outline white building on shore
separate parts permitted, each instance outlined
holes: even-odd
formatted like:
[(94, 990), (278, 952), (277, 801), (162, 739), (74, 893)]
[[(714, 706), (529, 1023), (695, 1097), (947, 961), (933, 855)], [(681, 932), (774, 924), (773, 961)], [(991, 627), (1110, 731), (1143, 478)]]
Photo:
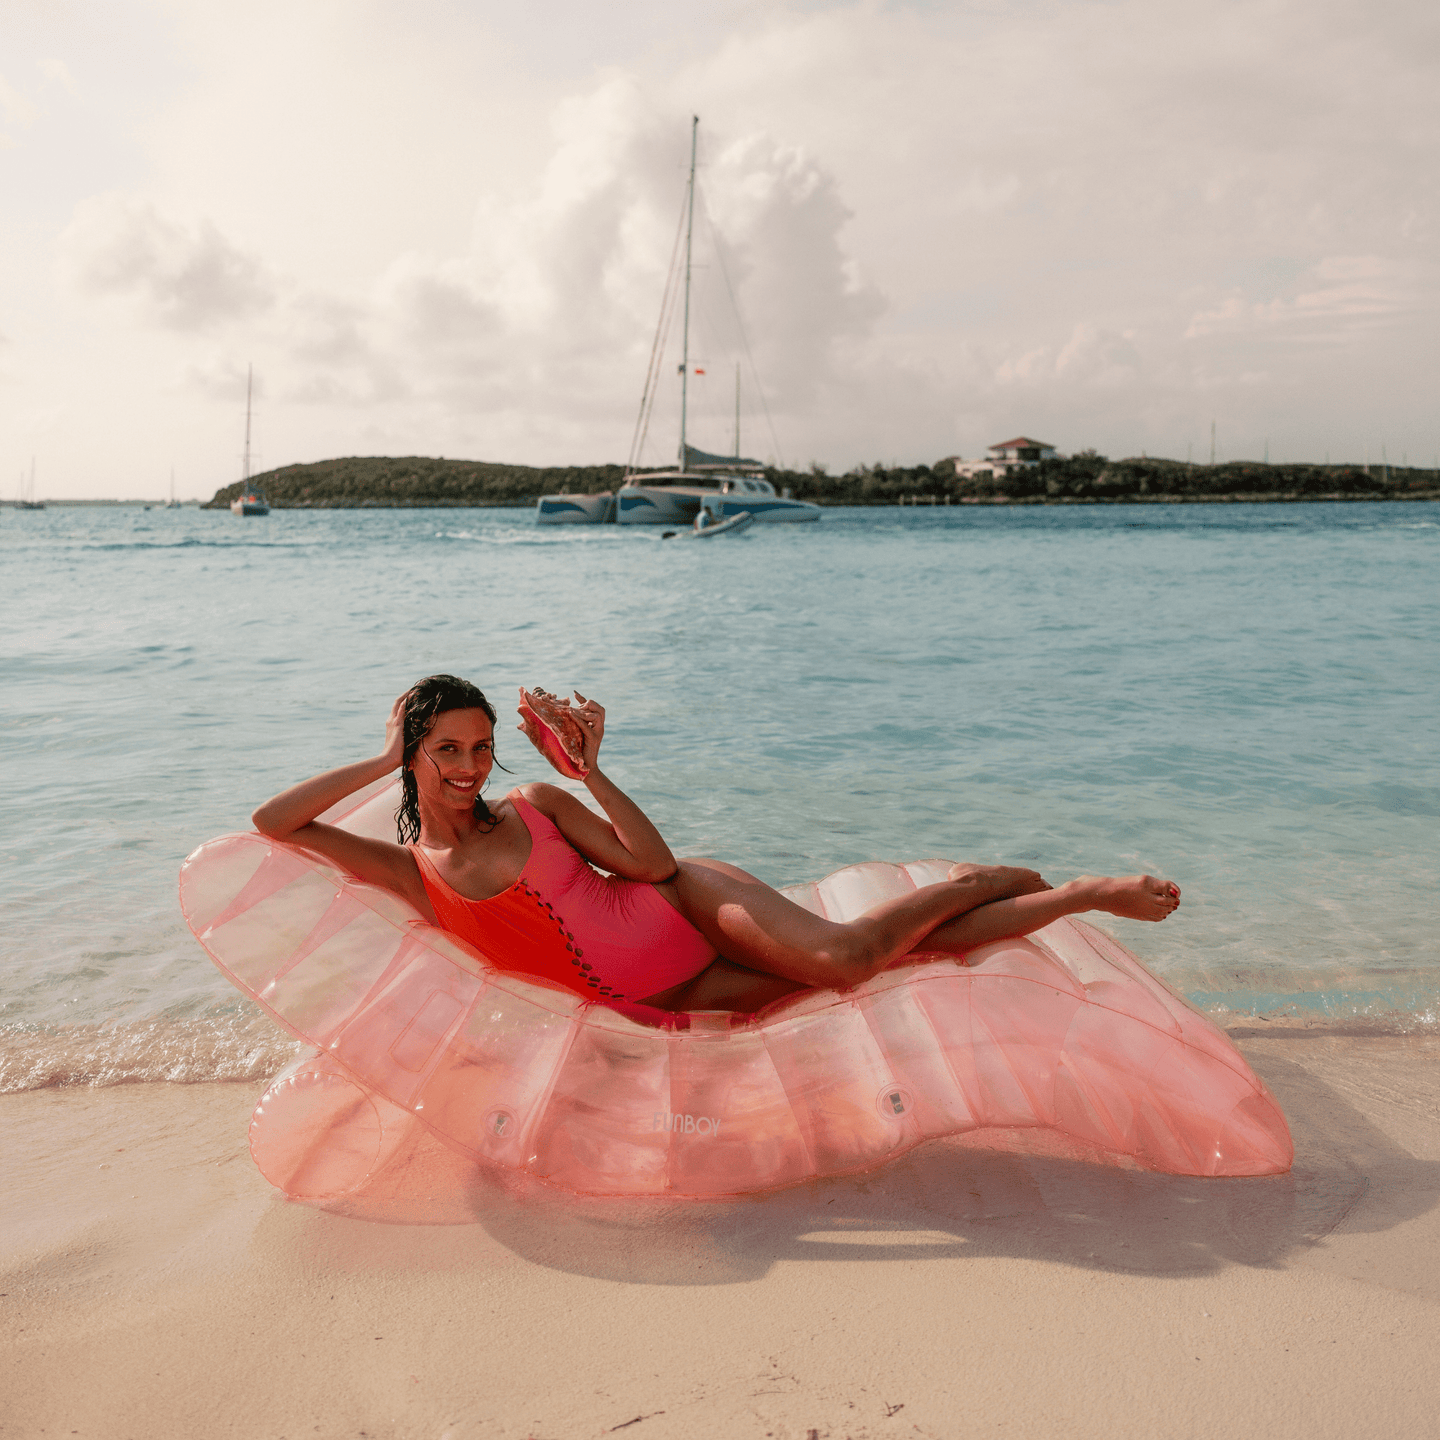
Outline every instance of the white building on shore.
[(1021, 436), (988, 447), (989, 458), (972, 460), (954, 459), (955, 474), (960, 477), (971, 477), (982, 474), (989, 474), (998, 479), (1016, 470), (1034, 468), (1043, 460), (1059, 458), (1057, 450), (1050, 444)]

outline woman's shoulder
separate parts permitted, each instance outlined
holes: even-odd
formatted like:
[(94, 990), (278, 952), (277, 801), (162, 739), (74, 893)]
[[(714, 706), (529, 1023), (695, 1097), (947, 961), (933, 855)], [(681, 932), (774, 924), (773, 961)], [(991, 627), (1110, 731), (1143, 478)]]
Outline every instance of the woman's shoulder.
[(553, 819), (558, 806), (574, 798), (558, 786), (546, 782), (536, 781), (522, 784), (509, 791), (504, 800), (513, 803), (518, 799)]

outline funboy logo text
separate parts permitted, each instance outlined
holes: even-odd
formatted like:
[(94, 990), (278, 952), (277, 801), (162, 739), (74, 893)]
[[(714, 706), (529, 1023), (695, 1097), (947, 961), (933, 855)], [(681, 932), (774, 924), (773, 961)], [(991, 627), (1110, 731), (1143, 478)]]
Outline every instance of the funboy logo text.
[(718, 1136), (721, 1124), (720, 1118), (675, 1113), (664, 1111), (653, 1113), (652, 1132), (661, 1130), (689, 1135)]

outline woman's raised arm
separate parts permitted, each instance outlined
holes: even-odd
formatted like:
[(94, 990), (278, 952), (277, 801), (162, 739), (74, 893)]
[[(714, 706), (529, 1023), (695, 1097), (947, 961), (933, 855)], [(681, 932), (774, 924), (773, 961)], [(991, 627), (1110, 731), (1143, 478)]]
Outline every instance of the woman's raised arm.
[(389, 888), (428, 915), (431, 910), (415, 862), (407, 849), (399, 844), (360, 836), (319, 822), (315, 818), (356, 791), (399, 768), (404, 754), (404, 695), (395, 702), (387, 722), (384, 749), (373, 758), (337, 768), (303, 781), (266, 801), (253, 812), (252, 822), (258, 832), (272, 839), (294, 843), (330, 858), (360, 879)]

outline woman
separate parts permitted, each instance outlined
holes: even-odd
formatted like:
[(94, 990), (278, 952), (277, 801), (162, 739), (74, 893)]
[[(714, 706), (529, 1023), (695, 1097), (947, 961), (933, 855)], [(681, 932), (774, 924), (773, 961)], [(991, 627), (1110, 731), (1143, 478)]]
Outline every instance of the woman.
[[(916, 949), (960, 954), (990, 941), (1027, 934), (1064, 915), (1093, 910), (1158, 922), (1179, 905), (1179, 887), (1150, 877), (1083, 877), (1052, 889), (1034, 870), (955, 864), (946, 880), (877, 906), (855, 921), (841, 924), (813, 915), (744, 871), (716, 859), (677, 860), (646, 815), (597, 767), (606, 712), (578, 694), (586, 788), (604, 813), (604, 819), (560, 787), (538, 782), (516, 787), (492, 810), (481, 795), (493, 769), (495, 711), (476, 686), (439, 674), (422, 681), (394, 702), (380, 755), (309, 779), (259, 806), (252, 819), (261, 834), (321, 853), (361, 879), (394, 891), (429, 920), (471, 942), (501, 968), (549, 980), (606, 1003), (640, 1003), (667, 1010), (722, 1009), (752, 1011), (800, 988), (854, 986)], [(366, 838), (317, 822), (317, 815), (399, 767), (405, 794), (397, 818), (401, 844)]]

